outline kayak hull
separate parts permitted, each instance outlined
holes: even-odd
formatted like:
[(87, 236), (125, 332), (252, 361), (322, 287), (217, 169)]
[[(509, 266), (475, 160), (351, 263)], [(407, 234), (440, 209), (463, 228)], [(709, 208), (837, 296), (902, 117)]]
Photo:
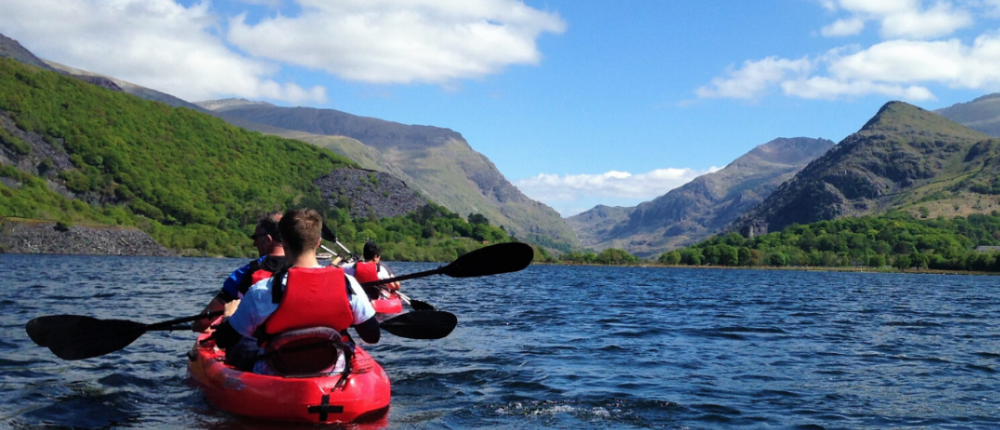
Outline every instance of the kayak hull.
[(385, 314), (397, 314), (402, 312), (403, 308), (401, 299), (397, 294), (393, 294), (387, 298), (381, 297), (378, 299), (370, 301), (376, 313)]
[(204, 393), (207, 400), (218, 409), (238, 415), (268, 420), (307, 423), (345, 423), (363, 421), (374, 421), (384, 418), (389, 409), (390, 399), (390, 385), (388, 377), (380, 365), (359, 347), (355, 349), (352, 372), (343, 388), (335, 388), (342, 375), (301, 378), (288, 378), (255, 374), (238, 370), (224, 364), (224, 352), (217, 349), (211, 340), (203, 346), (200, 341), (208, 336), (203, 334), (189, 353), (188, 369), (190, 377)]

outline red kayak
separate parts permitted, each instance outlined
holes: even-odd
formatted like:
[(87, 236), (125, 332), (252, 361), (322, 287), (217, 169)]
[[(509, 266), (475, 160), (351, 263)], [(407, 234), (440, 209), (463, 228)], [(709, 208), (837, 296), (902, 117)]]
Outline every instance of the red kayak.
[(401, 297), (395, 293), (389, 293), (389, 297), (381, 297), (375, 300), (372, 300), (371, 303), (376, 313), (385, 314), (394, 314), (401, 313), (403, 309)]
[(200, 342), (209, 336), (202, 333), (189, 354), (188, 370), (191, 377), (201, 388), (209, 402), (217, 408), (234, 414), (269, 420), (308, 423), (344, 423), (385, 419), (390, 403), (390, 383), (388, 377), (380, 365), (359, 347), (355, 348), (352, 370), (345, 384), (340, 388), (335, 387), (342, 376), (338, 373), (327, 376), (300, 378), (261, 375), (237, 370), (223, 363), (225, 352), (214, 347), (214, 341)]

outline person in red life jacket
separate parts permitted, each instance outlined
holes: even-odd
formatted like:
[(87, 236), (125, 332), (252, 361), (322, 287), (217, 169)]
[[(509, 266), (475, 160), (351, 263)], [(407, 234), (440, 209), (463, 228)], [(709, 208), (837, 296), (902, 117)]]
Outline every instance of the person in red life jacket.
[[(363, 261), (358, 262), (344, 268), (346, 273), (353, 276), (361, 283), (387, 279), (394, 277), (390, 269), (381, 263), (381, 249), (373, 242), (368, 242), (364, 245), (363, 252)], [(365, 287), (365, 292), (371, 300), (379, 298), (383, 289), (379, 287)], [(389, 291), (398, 291), (400, 287), (400, 282), (394, 282), (381, 286)]]
[[(319, 327), (330, 328), (346, 336), (348, 327), (354, 327), (361, 339), (368, 343), (377, 343), (380, 339), (380, 328), (371, 304), (363, 290), (354, 278), (345, 274), (343, 269), (333, 266), (321, 266), (315, 255), (321, 241), (320, 236), (322, 217), (312, 208), (287, 211), (278, 225), (290, 268), (280, 271), (270, 278), (257, 282), (247, 291), (234, 314), (220, 326), (216, 333), (216, 345), (228, 349), (234, 337), (254, 338), (262, 347), (257, 354), (263, 353), (268, 341), (290, 331)], [(275, 374), (265, 360), (252, 360), (254, 373)]]
[[(254, 233), (250, 237), (258, 251), (259, 258), (251, 261), (230, 274), (225, 281), (222, 288), (202, 312), (206, 313), (225, 309), (225, 316), (231, 315), (235, 310), (241, 298), (254, 283), (267, 278), (285, 266), (285, 254), (278, 228), (278, 223), (282, 217), (281, 213), (275, 212), (262, 217), (257, 223)], [(192, 325), (192, 330), (196, 332), (206, 332), (210, 327), (211, 319), (196, 320)]]

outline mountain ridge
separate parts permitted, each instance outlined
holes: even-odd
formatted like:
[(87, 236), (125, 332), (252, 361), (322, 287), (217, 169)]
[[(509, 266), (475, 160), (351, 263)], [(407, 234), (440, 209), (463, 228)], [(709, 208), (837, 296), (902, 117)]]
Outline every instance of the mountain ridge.
[[(829, 139), (795, 138), (778, 138), (756, 147), (718, 171), (700, 176), (688, 183), (650, 201), (639, 204), (623, 216), (620, 211), (605, 210), (601, 213), (586, 212), (573, 218), (573, 224), (581, 237), (582, 245), (602, 249), (611, 247), (623, 249), (638, 256), (652, 256), (674, 248), (691, 244), (721, 231), (741, 214), (761, 201), (781, 183), (790, 178), (808, 162), (825, 152), (834, 145)], [(612, 226), (606, 227), (614, 217), (620, 218)]]
[[(481, 213), (497, 225), (501, 225), (522, 238), (540, 244), (568, 249), (579, 243), (576, 235), (566, 222), (551, 208), (524, 195), (506, 179), (486, 156), (474, 150), (459, 132), (436, 126), (402, 124), (377, 118), (359, 116), (337, 110), (302, 107), (281, 107), (258, 103), (226, 103), (222, 101), (199, 102), (201, 108), (213, 103), (219, 106), (213, 113), (229, 122), (244, 121), (272, 128), (269, 132), (306, 141), (352, 157), (362, 157), (361, 166), (392, 173), (430, 199), (458, 213)], [(309, 135), (295, 137), (297, 132)]]
[[(966, 193), (979, 182), (965, 184), (960, 181), (980, 178), (973, 173), (973, 163), (986, 163), (982, 158), (996, 150), (992, 147), (980, 146), (977, 153), (972, 153), (976, 143), (990, 140), (989, 136), (951, 121), (942, 116), (903, 102), (887, 102), (858, 132), (847, 137), (823, 156), (813, 161), (789, 181), (783, 184), (762, 203), (736, 220), (730, 229), (753, 235), (780, 230), (793, 223), (802, 224), (845, 217), (880, 213), (893, 208), (907, 208), (913, 212), (922, 211), (937, 214), (945, 212), (945, 208), (927, 203), (936, 201), (959, 202), (971, 197)], [(921, 211), (919, 203), (925, 203)]]

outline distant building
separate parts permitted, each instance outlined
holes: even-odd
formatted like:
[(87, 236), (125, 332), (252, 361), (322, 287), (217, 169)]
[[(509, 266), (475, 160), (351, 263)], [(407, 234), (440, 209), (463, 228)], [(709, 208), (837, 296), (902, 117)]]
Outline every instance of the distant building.
[(1000, 246), (976, 246), (975, 250), (982, 253), (991, 252), (1000, 252)]

